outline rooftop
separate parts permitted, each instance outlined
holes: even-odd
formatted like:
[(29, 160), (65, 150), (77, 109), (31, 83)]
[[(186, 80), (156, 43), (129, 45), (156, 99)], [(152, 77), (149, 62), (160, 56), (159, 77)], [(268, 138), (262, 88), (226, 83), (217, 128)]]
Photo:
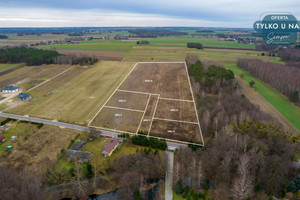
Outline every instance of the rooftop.
[(118, 143), (118, 140), (116, 138), (112, 138), (108, 143), (106, 143), (102, 151), (104, 153), (110, 153), (115, 147)]
[(2, 90), (15, 90), (19, 88), (16, 86), (10, 85), (6, 87)]
[(78, 141), (74, 143), (70, 149), (72, 150), (76, 150), (79, 151), (86, 143), (86, 141)]
[(66, 154), (68, 158), (76, 157), (77, 158), (81, 160), (88, 160), (90, 155), (91, 155), (91, 152), (82, 151), (72, 150), (68, 150)]
[(18, 98), (26, 98), (30, 97), (30, 94), (28, 93), (19, 93), (18, 96)]

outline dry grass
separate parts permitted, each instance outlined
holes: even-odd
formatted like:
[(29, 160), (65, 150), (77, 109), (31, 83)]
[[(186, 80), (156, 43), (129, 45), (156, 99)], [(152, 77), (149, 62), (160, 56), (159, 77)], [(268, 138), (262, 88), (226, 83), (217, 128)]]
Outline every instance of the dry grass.
[(2, 88), (8, 85), (13, 84), (17, 84), (23, 88), (29, 89), (29, 88), (34, 86), (34, 85), (39, 83), (42, 81), (46, 80), (67, 69), (70, 66), (62, 65), (43, 65), (41, 66), (26, 66), (19, 69), (15, 71), (9, 73), (2, 76), (0, 76), (0, 88)]
[[(7, 166), (11, 168), (20, 169), (28, 168), (30, 170), (37, 171), (44, 170), (50, 163), (56, 159), (57, 154), (59, 154), (61, 148), (67, 148), (70, 142), (79, 132), (73, 130), (67, 129), (62, 129), (57, 127), (45, 125), (40, 129), (38, 130), (34, 127), (30, 129), (32, 131), (27, 134), (27, 138), (25, 141), (22, 133), (19, 134), (17, 141), (12, 141), (9, 143), (15, 147), (7, 157), (1, 158), (1, 165)], [(23, 124), (23, 126), (35, 126), (33, 125)]]
[(91, 125), (94, 126), (112, 129), (118, 130), (126, 132), (130, 132), (134, 133), (136, 132), (143, 114), (143, 112), (139, 112), (123, 110), (119, 109), (108, 108), (104, 107), (101, 111), (96, 117), (93, 121)]
[[(97, 112), (120, 83), (122, 80), (134, 65), (134, 63), (124, 62), (102, 61), (93, 66), (82, 69), (71, 70), (65, 73), (71, 73), (69, 80), (59, 78), (56, 80), (52, 80), (41, 87), (45, 87), (57, 90), (50, 95), (33, 100), (11, 110), (9, 112), (23, 115), (28, 114), (32, 116), (49, 119), (54, 119), (58, 120), (60, 115), (61, 121), (86, 125)], [(37, 92), (40, 88), (36, 88)], [(73, 72), (77, 75), (72, 75)], [(79, 74), (77, 70), (81, 72)]]
[(127, 90), (143, 92), (151, 93), (160, 94), (160, 97), (182, 99), (191, 100), (192, 98), (185, 66), (183, 63), (139, 63), (136, 67), (131, 73), (120, 87), (121, 90)]
[(143, 120), (140, 127), (139, 131), (143, 131), (144, 133), (148, 133), (148, 131), (150, 127), (151, 122), (155, 107), (158, 100), (158, 95), (151, 95), (148, 106), (145, 113)]
[(176, 120), (192, 122), (197, 122), (196, 114), (193, 102), (177, 101), (160, 99), (158, 103), (155, 115), (156, 118), (160, 118)]
[(117, 91), (111, 98), (107, 103), (106, 106), (111, 106), (123, 108), (141, 110), (145, 110), (146, 105), (149, 97), (149, 95), (145, 94), (130, 93), (128, 92)]
[(195, 142), (202, 142), (199, 129), (198, 124), (181, 123), (181, 122), (166, 121), (158, 120), (154, 119), (153, 122), (152, 127), (150, 133), (151, 136), (164, 137), (162, 138), (177, 140), (189, 142), (192, 139), (194, 143)]

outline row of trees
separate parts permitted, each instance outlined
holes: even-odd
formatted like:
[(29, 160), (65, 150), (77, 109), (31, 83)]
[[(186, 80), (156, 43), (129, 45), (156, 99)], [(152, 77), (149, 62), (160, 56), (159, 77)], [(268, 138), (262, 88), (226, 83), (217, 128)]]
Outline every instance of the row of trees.
[(141, 45), (145, 44), (149, 44), (149, 41), (145, 40), (140, 40), (142, 41), (137, 41), (136, 45), (137, 44), (141, 44)]
[(6, 35), (0, 35), (0, 39), (7, 39), (9, 37)]
[(157, 149), (166, 150), (167, 148), (167, 144), (165, 140), (161, 139), (153, 138), (151, 137), (149, 138), (145, 136), (137, 135), (135, 135), (131, 137), (131, 141), (133, 144), (145, 146)]
[(0, 50), (0, 63), (23, 63), (23, 62), (30, 66), (33, 65), (49, 64), (53, 63), (53, 58), (59, 56), (59, 52), (52, 50), (46, 50), (30, 48), (21, 47), (17, 47), (15, 48), (9, 48)]
[(206, 148), (201, 148), (196, 151), (192, 151), (188, 148), (178, 150), (175, 157), (173, 185), (176, 186), (178, 182), (182, 182), (183, 188), (187, 186), (196, 190), (212, 188), (212, 197), (216, 200), (221, 200), (233, 198), (236, 199), (267, 199), (267, 196), (272, 195), (278, 197), (283, 197), (287, 191), (291, 191), (289, 184), (289, 179), (297, 174), (291, 164), (293, 155), (299, 150), (299, 146), (291, 143), (284, 137), (285, 133), (281, 130), (278, 130), (278, 126), (251, 120), (246, 120), (238, 125), (234, 123), (228, 125), (215, 137), (211, 140)]
[(202, 44), (200, 43), (187, 43), (187, 47), (190, 48), (203, 49), (204, 48)]
[(283, 49), (279, 51), (278, 50), (278, 55), (282, 60), (287, 61), (296, 62), (300, 62), (300, 49), (290, 49), (286, 48), (288, 49)]
[(56, 64), (63, 64), (78, 65), (82, 65), (80, 66), (87, 65), (92, 65), (98, 61), (99, 60), (95, 57), (90, 57), (82, 55), (79, 56), (71, 54), (67, 54), (69, 55), (63, 55), (53, 58), (53, 62)]
[(263, 62), (263, 61), (256, 59), (238, 59), (238, 67), (239, 67), (247, 71), (252, 75), (260, 79), (270, 85), (277, 90), (289, 98), (291, 101), (300, 103), (300, 98), (299, 94), (300, 90), (300, 68), (292, 67), (279, 64)]
[(188, 33), (186, 32), (175, 31), (169, 30), (163, 30), (145, 29), (138, 29), (134, 30), (128, 30), (129, 33), (138, 35), (139, 37), (144, 38), (155, 38), (161, 36), (177, 36), (188, 35)]

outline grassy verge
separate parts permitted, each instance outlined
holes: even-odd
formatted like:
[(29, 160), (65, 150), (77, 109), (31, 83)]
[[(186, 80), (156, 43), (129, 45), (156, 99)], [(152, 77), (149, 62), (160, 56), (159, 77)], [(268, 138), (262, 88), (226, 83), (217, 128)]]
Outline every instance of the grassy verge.
[(173, 194), (173, 200), (184, 200), (184, 199), (181, 194), (176, 194), (174, 191)]
[(300, 109), (275, 90), (267, 85), (263, 82), (256, 78), (255, 78), (248, 73), (244, 70), (239, 68), (235, 65), (225, 65), (226, 67), (234, 72), (234, 74), (238, 76), (242, 73), (244, 74), (243, 80), (249, 83), (251, 80), (255, 81), (254, 87), (259, 94), (261, 95), (279, 111), (285, 118), (289, 121), (299, 130), (300, 130)]
[(21, 64), (0, 64), (0, 72), (2, 72), (15, 67)]

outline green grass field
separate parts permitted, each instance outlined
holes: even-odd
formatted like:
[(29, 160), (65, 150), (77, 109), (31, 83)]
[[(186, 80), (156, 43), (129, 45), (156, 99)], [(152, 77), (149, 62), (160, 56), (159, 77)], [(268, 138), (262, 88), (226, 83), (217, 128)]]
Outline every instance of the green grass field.
[(143, 40), (147, 40), (149, 41), (151, 45), (168, 45), (187, 46), (185, 45), (189, 42), (196, 42), (201, 43), (205, 46), (203, 47), (214, 47), (233, 48), (243, 48), (254, 49), (256, 45), (241, 44), (237, 42), (233, 41), (220, 41), (216, 38), (195, 37), (193, 38), (187, 37), (181, 36), (183, 37), (166, 37), (150, 38), (146, 38)]
[(50, 49), (54, 47), (58, 50), (71, 50), (90, 51), (128, 51), (137, 43), (133, 42), (125, 42), (114, 40), (100, 40), (98, 41), (85, 41), (79, 42), (76, 44), (59, 44), (44, 46), (39, 46), (39, 48), (46, 49)]
[(285, 118), (289, 121), (299, 130), (300, 130), (300, 109), (275, 90), (267, 85), (263, 82), (256, 78), (255, 78), (248, 73), (244, 70), (240, 68), (235, 65), (226, 65), (227, 68), (233, 71), (235, 75), (240, 76), (241, 73), (245, 74), (243, 80), (249, 83), (251, 80), (255, 81), (254, 87), (257, 91), (261, 95), (277, 109)]

